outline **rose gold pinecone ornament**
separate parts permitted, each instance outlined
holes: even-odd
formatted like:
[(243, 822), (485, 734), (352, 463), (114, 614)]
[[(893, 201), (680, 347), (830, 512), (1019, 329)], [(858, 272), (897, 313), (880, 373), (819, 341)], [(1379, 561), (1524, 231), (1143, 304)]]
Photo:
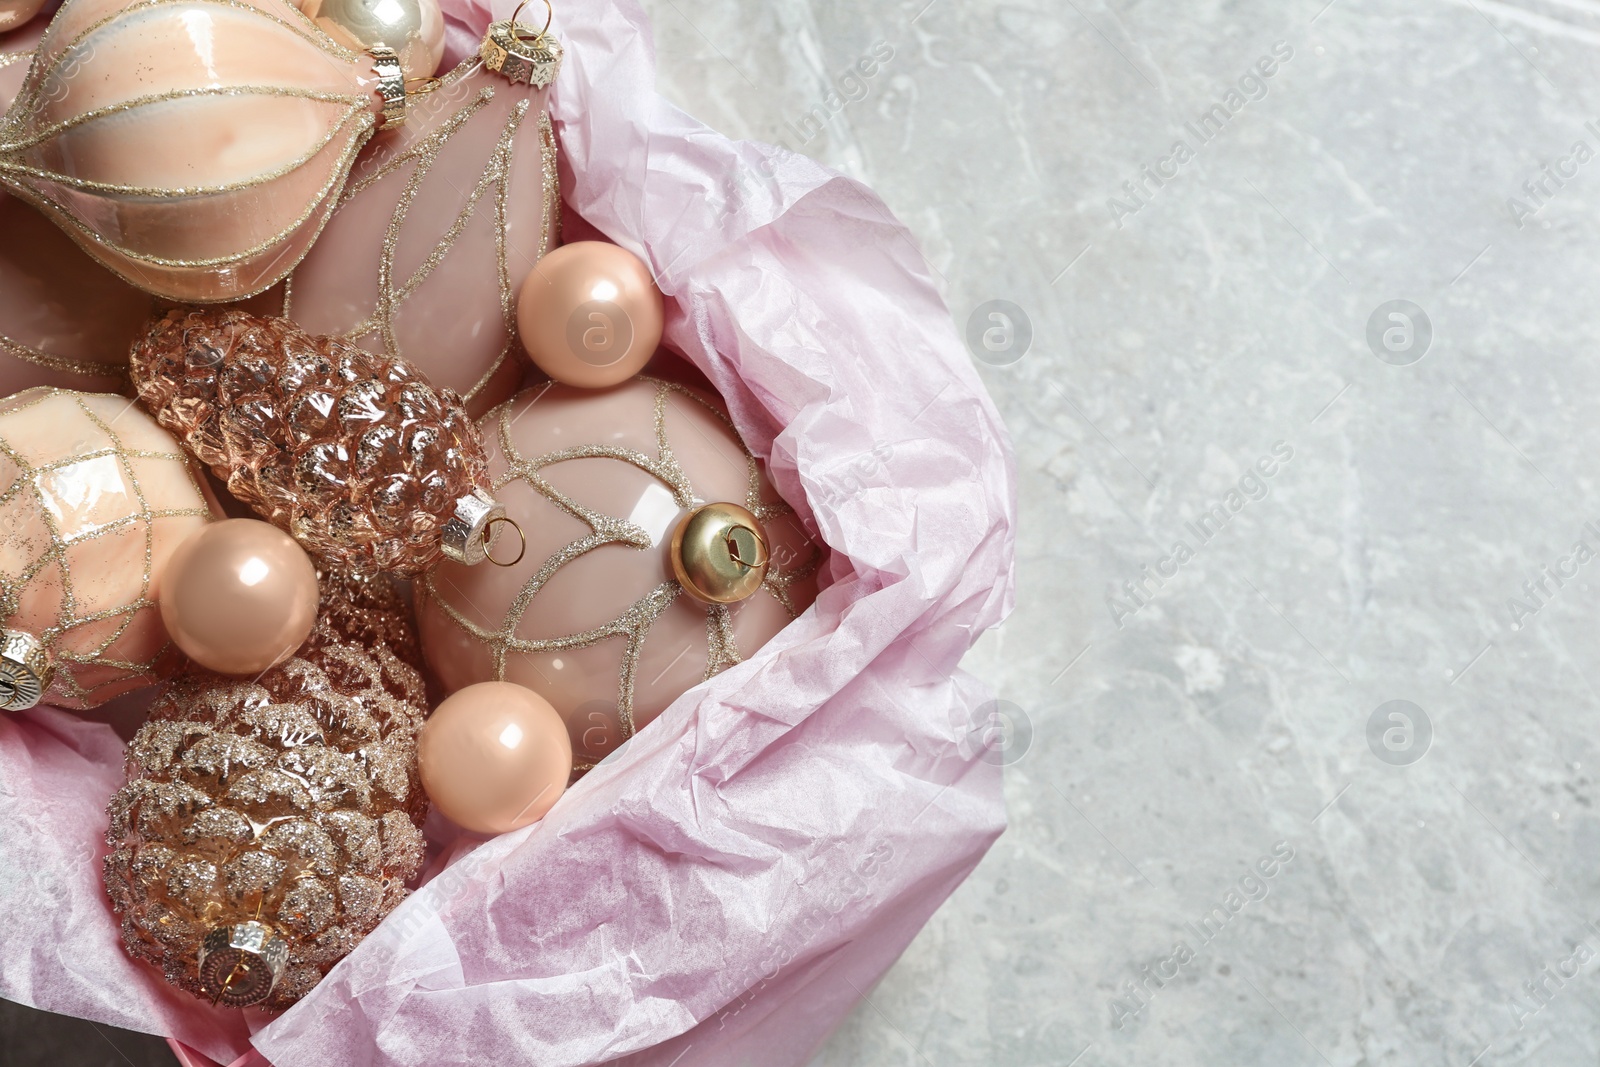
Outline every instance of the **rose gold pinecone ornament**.
[(384, 576), (324, 575), (318, 625), (296, 656), (251, 682), (197, 670), (178, 679), (155, 706), (129, 747), (128, 782), (111, 800), (105, 880), (129, 954), (160, 967), (170, 983), (215, 1003), (285, 1008), (304, 995), (402, 900), (422, 858), (427, 801), (417, 774), (416, 738), (426, 714), (423, 680), (413, 665), (417, 645), (403, 606)]
[(235, 309), (176, 309), (156, 321), (131, 353), (131, 374), (141, 402), (240, 499), (333, 566), (414, 576), (446, 558), (473, 565), (485, 559), (485, 535), (505, 511), (489, 494), (483, 446), (457, 394), (435, 390), (402, 360), (374, 355), (340, 340), (309, 335), (286, 319), (259, 316)]

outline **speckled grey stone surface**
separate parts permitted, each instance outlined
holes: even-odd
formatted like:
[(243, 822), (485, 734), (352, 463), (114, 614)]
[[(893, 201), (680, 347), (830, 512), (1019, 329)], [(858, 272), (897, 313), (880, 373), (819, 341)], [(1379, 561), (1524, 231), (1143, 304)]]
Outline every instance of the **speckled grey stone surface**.
[[(657, 25), (663, 91), (727, 134), (782, 141), (869, 181), (921, 239), (959, 323), (990, 299), (1012, 301), (1031, 322), (1031, 348), (1006, 352), (1001, 320), (983, 374), (1016, 439), (1022, 492), (1018, 611), (969, 660), (1027, 720), (1006, 749), (1011, 830), (816, 1059), (822, 1065), (1594, 1064), (1600, 1056), (1600, 813), (1595, 812), (1598, 551), (1596, 322), (1600, 319), (1600, 161), (1600, 15), (1595, 0), (761, 0), (646, 0)], [(885, 45), (894, 55), (860, 83), (841, 73)]]

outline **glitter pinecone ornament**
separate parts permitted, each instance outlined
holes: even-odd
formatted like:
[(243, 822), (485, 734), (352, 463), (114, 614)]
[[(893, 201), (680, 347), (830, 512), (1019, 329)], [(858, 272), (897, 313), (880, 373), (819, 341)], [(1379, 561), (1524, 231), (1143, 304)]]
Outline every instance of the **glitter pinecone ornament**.
[(333, 567), (416, 576), (444, 558), (471, 565), (486, 559), (486, 536), (505, 511), (489, 494), (484, 447), (457, 394), (435, 390), (403, 360), (371, 354), (344, 341), (310, 335), (286, 319), (260, 316), (236, 309), (179, 309), (157, 319), (131, 353), (130, 372), (142, 404), (240, 499)]
[(423, 680), (415, 668), (417, 645), (399, 600), (383, 576), (323, 575), (318, 625), (296, 656), (251, 682), (198, 671), (180, 677), (154, 707), (129, 747), (128, 782), (111, 800), (105, 880), (129, 954), (158, 966), (172, 984), (213, 1002), (285, 1008), (304, 995), (400, 902), (421, 861), (427, 801), (417, 774), (416, 738), (426, 714)]

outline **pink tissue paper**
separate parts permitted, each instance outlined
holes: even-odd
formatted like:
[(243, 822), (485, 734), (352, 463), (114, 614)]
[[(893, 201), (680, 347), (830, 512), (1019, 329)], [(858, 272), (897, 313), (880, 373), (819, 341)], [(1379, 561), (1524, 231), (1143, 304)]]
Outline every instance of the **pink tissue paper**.
[[(964, 652), (1011, 608), (1016, 482), (1008, 440), (909, 233), (870, 190), (799, 155), (719, 136), (656, 95), (653, 39), (643, 11), (630, 0), (563, 0), (554, 27), (567, 52), (552, 98), (567, 207), (651, 264), (669, 300), (666, 340), (708, 375), (781, 492), (832, 551), (830, 583), (816, 604), (756, 656), (695, 688), (571, 790), (542, 823), (485, 842), (457, 841), (437, 873), (303, 1001), (283, 1015), (209, 1008), (125, 956), (100, 880), (106, 801), (123, 780), (122, 745), (109, 727), (45, 707), (0, 720), (0, 997), (169, 1039), (188, 1064), (295, 1067), (508, 1063), (670, 1065), (802, 1064), (892, 963), (1005, 827), (1000, 768), (983, 747), (984, 687), (957, 667)], [(474, 48), (488, 20), (509, 17), (516, 0), (445, 0), (453, 59)]]

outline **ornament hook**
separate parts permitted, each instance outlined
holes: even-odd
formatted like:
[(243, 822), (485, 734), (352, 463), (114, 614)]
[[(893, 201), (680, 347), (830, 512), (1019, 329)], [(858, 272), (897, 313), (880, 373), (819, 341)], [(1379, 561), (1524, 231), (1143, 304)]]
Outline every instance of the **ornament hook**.
[[(484, 530), (484, 554), (486, 559), (494, 565), (506, 568), (514, 566), (524, 558), (527, 549), (526, 536), (518, 523), (511, 519), (503, 516), (497, 516), (489, 521)], [(490, 550), (490, 544), (492, 531), (497, 523), (505, 523), (511, 526), (516, 532), (520, 541), (519, 551), (515, 558), (507, 562), (503, 562), (495, 557)]]
[(553, 21), (553, 8), (551, 0), (544, 0), (547, 10), (547, 20), (543, 28), (531, 37), (525, 37), (518, 29), (518, 16), (531, 0), (521, 0), (511, 17), (510, 22), (514, 33), (519, 40), (542, 41), (548, 32)]
[[(732, 562), (748, 570), (758, 569), (766, 566), (770, 559), (770, 553), (761, 533), (743, 524), (739, 524), (730, 528), (724, 535), (725, 544)], [(740, 530), (749, 533), (754, 541), (759, 553), (759, 559), (748, 561), (742, 558), (739, 540), (735, 535)]]

